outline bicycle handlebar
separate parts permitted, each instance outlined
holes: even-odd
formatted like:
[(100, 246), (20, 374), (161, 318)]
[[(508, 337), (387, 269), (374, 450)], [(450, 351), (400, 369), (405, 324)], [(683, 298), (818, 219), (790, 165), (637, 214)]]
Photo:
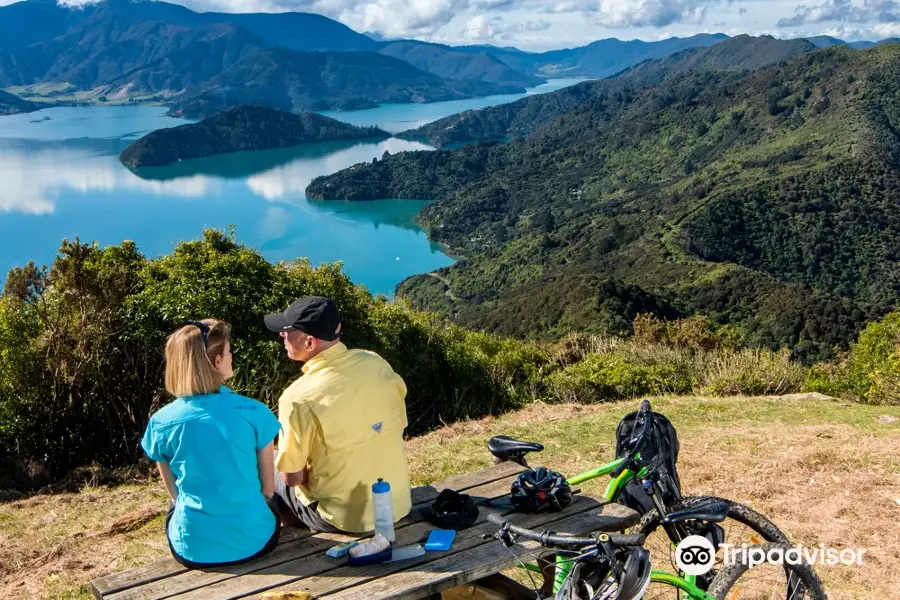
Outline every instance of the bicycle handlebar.
[(607, 536), (610, 543), (617, 546), (643, 546), (645, 542), (645, 536), (641, 534), (626, 534), (604, 533), (592, 538), (583, 538), (560, 535), (550, 531), (538, 532), (513, 525), (497, 513), (490, 513), (487, 520), (523, 538), (541, 543), (543, 546), (565, 548), (581, 548), (598, 545), (599, 542), (604, 541), (602, 537)]
[(612, 471), (610, 476), (614, 478), (619, 477), (624, 470), (629, 467), (630, 463), (643, 447), (650, 435), (650, 418), (651, 406), (649, 400), (645, 399), (641, 402), (639, 413), (643, 418), (643, 426), (642, 431), (631, 450), (624, 456), (621, 465)]

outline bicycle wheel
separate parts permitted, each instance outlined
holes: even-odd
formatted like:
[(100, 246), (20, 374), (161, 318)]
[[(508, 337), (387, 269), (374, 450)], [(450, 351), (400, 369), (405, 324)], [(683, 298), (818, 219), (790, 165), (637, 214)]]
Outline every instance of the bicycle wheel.
[[(819, 579), (809, 564), (785, 565), (780, 568), (784, 574), (783, 583), (774, 585), (766, 578), (762, 578), (755, 572), (758, 567), (750, 568), (747, 559), (748, 554), (741, 554), (741, 560), (731, 565), (724, 566), (716, 575), (711, 584), (707, 593), (719, 600), (730, 600), (735, 597), (744, 600), (767, 600), (776, 599), (793, 600), (800, 598), (815, 600), (827, 600)], [(777, 548), (785, 551), (791, 548), (790, 544), (769, 543), (755, 547), (765, 552)]]
[[(688, 535), (698, 535), (709, 538), (717, 548), (716, 561), (711, 572), (697, 578), (697, 586), (704, 590), (709, 590), (712, 583), (724, 566), (724, 553), (720, 548), (724, 542), (736, 548), (767, 543), (790, 544), (786, 536), (769, 519), (745, 505), (722, 498), (705, 496), (701, 497), (684, 497), (680, 502), (668, 508), (673, 512), (713, 501), (725, 502), (728, 506), (727, 517), (723, 522), (715, 524), (705, 521), (691, 520), (675, 525), (661, 525), (659, 513), (654, 509), (643, 515), (640, 526), (640, 532), (647, 536), (647, 544), (656, 565), (663, 566), (666, 557), (671, 568), (678, 572), (675, 562), (675, 544)], [(785, 600), (817, 600), (825, 597), (821, 584), (810, 566), (806, 568), (813, 576), (798, 580), (780, 565), (765, 564), (753, 569), (753, 578), (760, 589), (767, 585), (772, 594), (762, 597)], [(681, 597), (670, 587), (653, 585), (646, 596), (646, 600), (663, 600)]]

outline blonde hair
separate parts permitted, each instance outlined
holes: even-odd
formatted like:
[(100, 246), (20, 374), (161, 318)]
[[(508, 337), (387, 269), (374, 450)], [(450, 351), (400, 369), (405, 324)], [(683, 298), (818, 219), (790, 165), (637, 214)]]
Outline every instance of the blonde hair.
[(206, 349), (204, 346), (201, 327), (188, 323), (169, 335), (165, 348), (166, 367), (165, 372), (165, 387), (175, 397), (184, 397), (218, 392), (225, 379), (221, 373), (214, 366), (215, 359), (224, 353), (226, 344), (230, 342), (230, 326), (223, 321), (214, 319), (205, 319), (200, 321), (209, 327)]

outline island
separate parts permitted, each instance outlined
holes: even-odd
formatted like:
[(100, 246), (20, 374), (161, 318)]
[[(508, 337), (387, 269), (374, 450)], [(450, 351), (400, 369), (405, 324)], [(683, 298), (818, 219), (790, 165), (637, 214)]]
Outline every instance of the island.
[(123, 164), (131, 168), (165, 166), (185, 160), (235, 152), (263, 150), (290, 147), (308, 143), (357, 139), (388, 138), (390, 134), (376, 127), (358, 127), (314, 113), (295, 114), (260, 106), (243, 105), (229, 108), (199, 122), (153, 131), (132, 144), (121, 154), (120, 159)]

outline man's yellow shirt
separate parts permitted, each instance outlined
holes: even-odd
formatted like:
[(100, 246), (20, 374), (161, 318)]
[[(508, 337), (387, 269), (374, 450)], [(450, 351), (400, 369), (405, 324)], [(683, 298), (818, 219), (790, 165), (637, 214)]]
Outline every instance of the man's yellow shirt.
[(341, 530), (351, 532), (367, 532), (375, 529), (371, 486), (379, 478), (390, 483), (395, 522), (407, 515), (411, 508), (410, 477), (403, 436), (407, 423), (405, 400), (407, 389), (404, 381), (383, 358), (373, 352), (358, 349), (350, 350), (341, 342), (305, 362), (302, 376), (288, 387), (279, 400), (279, 420), (281, 424), (276, 465), (280, 472), (295, 473), (309, 466), (309, 477), (306, 483), (294, 488), (298, 498), (306, 505), (318, 502), (317, 510), (324, 520)]

